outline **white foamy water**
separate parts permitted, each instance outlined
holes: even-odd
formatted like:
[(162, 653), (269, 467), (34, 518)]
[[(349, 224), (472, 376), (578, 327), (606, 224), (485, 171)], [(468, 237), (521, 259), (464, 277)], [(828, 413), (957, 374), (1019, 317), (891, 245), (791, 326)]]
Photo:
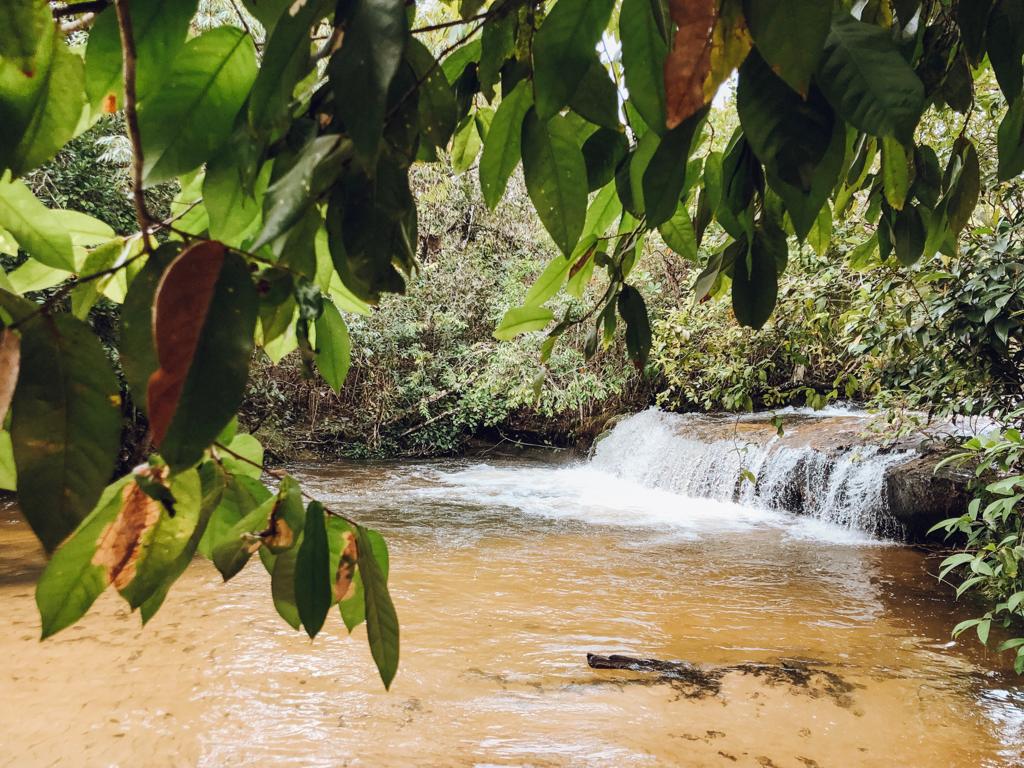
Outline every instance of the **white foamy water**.
[[(823, 453), (807, 446), (788, 446), (775, 437), (760, 443), (697, 436), (688, 418), (651, 409), (623, 420), (597, 445), (591, 460), (567, 467), (490, 465), (481, 464), (455, 471), (438, 471), (417, 494), (513, 509), (528, 515), (606, 525), (656, 527), (690, 538), (769, 527), (782, 530), (786, 535), (841, 544), (876, 544), (899, 535), (899, 525), (888, 513), (884, 483), (885, 471), (915, 455), (909, 451), (884, 452), (872, 445)], [(857, 415), (843, 408), (842, 416)]]
[(596, 446), (591, 467), (648, 486), (691, 497), (731, 501), (757, 508), (795, 512), (852, 531), (859, 531), (884, 537), (899, 534), (899, 525), (888, 513), (884, 480), (887, 470), (914, 457), (914, 451), (885, 451), (869, 445), (824, 452), (808, 446), (789, 446), (776, 436), (762, 443), (750, 442), (737, 435), (732, 439), (691, 439), (688, 418), (651, 409), (622, 421)]

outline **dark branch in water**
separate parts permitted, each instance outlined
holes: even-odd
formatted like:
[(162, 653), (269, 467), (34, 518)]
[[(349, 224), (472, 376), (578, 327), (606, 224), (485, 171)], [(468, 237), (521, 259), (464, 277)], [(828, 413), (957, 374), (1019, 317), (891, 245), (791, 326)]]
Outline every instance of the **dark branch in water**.
[(702, 698), (720, 693), (722, 678), (731, 673), (749, 675), (764, 679), (768, 685), (786, 684), (803, 689), (813, 698), (828, 696), (839, 706), (848, 707), (852, 702), (850, 695), (855, 686), (845, 681), (838, 675), (807, 662), (785, 660), (774, 664), (758, 663), (746, 663), (718, 666), (706, 666), (683, 662), (633, 657), (615, 654), (607, 656), (587, 653), (587, 663), (592, 669), (630, 671), (657, 675), (657, 679), (649, 682), (666, 682), (677, 690), (682, 698)]

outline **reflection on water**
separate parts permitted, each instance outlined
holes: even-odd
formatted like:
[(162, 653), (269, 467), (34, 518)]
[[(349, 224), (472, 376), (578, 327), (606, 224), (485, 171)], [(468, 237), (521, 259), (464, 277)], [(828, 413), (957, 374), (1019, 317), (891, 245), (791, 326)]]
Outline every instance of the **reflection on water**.
[[(65, 765), (582, 766), (1008, 766), (1024, 764), (1024, 694), (1013, 676), (968, 641), (952, 645), (947, 632), (964, 611), (937, 589), (921, 554), (814, 521), (644, 489), (587, 468), (496, 461), (492, 466), (465, 463), (307, 467), (296, 472), (313, 493), (385, 532), (392, 547), (392, 588), (402, 625), (402, 665), (390, 694), (380, 688), (361, 629), (350, 639), (336, 616), (314, 644), (284, 625), (272, 610), (266, 574), (255, 564), (225, 586), (208, 563), (195, 562), (144, 632), (116, 596), (107, 594), (81, 624), (40, 645), (31, 588), (42, 560), (27, 528), (8, 514), (1, 526), (0, 597), (4, 624), (0, 648), (11, 662), (1, 671), (4, 757), (12, 766)], [(719, 665), (798, 659), (814, 661), (854, 688), (845, 698), (738, 673), (725, 674), (718, 694), (688, 699), (678, 689), (633, 673), (590, 670), (585, 653), (619, 653)]]

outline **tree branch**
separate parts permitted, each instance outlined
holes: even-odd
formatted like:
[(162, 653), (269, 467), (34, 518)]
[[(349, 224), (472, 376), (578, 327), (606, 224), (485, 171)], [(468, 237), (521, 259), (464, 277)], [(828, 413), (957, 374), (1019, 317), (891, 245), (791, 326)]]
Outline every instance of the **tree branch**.
[(132, 187), (133, 199), (136, 215), (143, 238), (144, 251), (150, 253), (152, 249), (149, 237), (152, 220), (147, 208), (143, 188), (143, 173), (144, 159), (137, 113), (136, 71), (137, 57), (128, 0), (115, 0), (115, 6), (122, 45), (123, 57), (126, 126), (133, 150), (132, 167)]
[(52, 9), (53, 18), (58, 20), (65, 17), (89, 13), (97, 13), (105, 9), (110, 6), (112, 0), (90, 0), (92, 1), (78, 3), (71, 5), (67, 5)]
[[(259, 462), (257, 462), (236, 452), (219, 442), (215, 442), (213, 446), (217, 451), (222, 452), (237, 460), (256, 468), (274, 478), (280, 482), (284, 479), (285, 475), (269, 468)], [(330, 516), (336, 517), (343, 520), (354, 527), (359, 527), (358, 523), (341, 513), (331, 510), (324, 505), (324, 511)], [(300, 488), (301, 494), (310, 501), (319, 501), (304, 490)]]

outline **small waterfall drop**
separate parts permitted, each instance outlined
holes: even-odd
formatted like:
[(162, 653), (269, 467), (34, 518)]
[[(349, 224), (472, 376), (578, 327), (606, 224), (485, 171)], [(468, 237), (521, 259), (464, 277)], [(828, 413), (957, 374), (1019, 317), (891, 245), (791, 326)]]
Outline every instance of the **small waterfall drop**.
[[(885, 483), (887, 469), (915, 457), (915, 451), (885, 451), (874, 445), (850, 444), (850, 440), (828, 439), (836, 434), (849, 436), (861, 430), (864, 421), (846, 411), (831, 418), (796, 413), (784, 419), (785, 436), (779, 437), (765, 417), (717, 417), (671, 414), (653, 408), (624, 419), (596, 444), (590, 466), (642, 485), (687, 496), (737, 502), (746, 506), (804, 514), (845, 528), (884, 537), (899, 537), (902, 525), (889, 513)], [(824, 440), (807, 439), (824, 435)]]

